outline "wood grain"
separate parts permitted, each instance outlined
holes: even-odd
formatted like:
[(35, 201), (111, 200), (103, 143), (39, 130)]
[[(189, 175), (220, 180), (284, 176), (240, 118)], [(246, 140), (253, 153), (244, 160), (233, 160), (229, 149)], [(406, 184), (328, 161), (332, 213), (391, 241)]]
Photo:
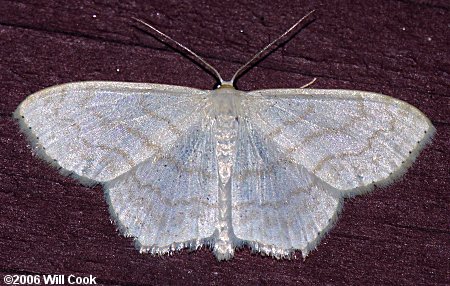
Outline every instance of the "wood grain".
[[(449, 283), (450, 235), (449, 205), (450, 175), (450, 58), (449, 53), (450, 5), (448, 1), (349, 1), (271, 1), (265, 4), (247, 1), (77, 1), (2, 1), (0, 5), (0, 202), (0, 276), (11, 274), (71, 274), (97, 277), (97, 283), (105, 285), (190, 284), (207, 284), (404, 285), (443, 285)], [(132, 239), (120, 236), (111, 222), (101, 187), (87, 188), (70, 178), (65, 177), (32, 155), (11, 114), (22, 100), (31, 93), (54, 84), (85, 80), (108, 80), (161, 83), (211, 89), (215, 80), (186, 58), (145, 33), (130, 17), (142, 18), (197, 52), (217, 68), (226, 80), (243, 62), (311, 9), (318, 9), (315, 18), (295, 36), (241, 78), (237, 86), (243, 90), (302, 86), (316, 76), (315, 88), (344, 88), (380, 92), (407, 101), (423, 111), (438, 129), (434, 142), (426, 148), (402, 180), (386, 188), (347, 200), (337, 224), (307, 259), (278, 260), (251, 254), (248, 249), (240, 250), (232, 261), (219, 263), (208, 249), (193, 252), (183, 251), (172, 256), (156, 257), (140, 254), (134, 248)]]

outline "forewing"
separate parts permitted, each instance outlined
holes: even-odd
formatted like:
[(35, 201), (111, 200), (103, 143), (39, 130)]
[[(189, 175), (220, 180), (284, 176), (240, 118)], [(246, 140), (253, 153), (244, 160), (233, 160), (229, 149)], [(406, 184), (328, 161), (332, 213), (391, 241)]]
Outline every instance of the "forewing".
[(28, 134), (37, 154), (60, 167), (64, 171), (75, 174), (79, 179), (87, 183), (108, 181), (124, 173), (149, 158), (162, 155), (192, 126), (200, 122), (207, 104), (205, 97), (206, 91), (191, 88), (152, 84), (116, 82), (82, 82), (61, 85), (48, 88), (33, 94), (20, 104), (14, 115), (19, 119), (22, 129)]
[(434, 128), (429, 120), (418, 110), (405, 102), (379, 94), (367, 92), (347, 90), (290, 89), (276, 89), (250, 92), (242, 103), (248, 119), (252, 125), (267, 141), (272, 142), (279, 152), (326, 183), (346, 194), (368, 190), (375, 184), (386, 184), (405, 171), (434, 132)]
[(304, 167), (298, 164), (282, 153), (276, 144), (266, 139), (266, 135), (249, 121), (244, 119), (240, 122), (236, 161), (234, 168), (232, 180), (232, 215), (233, 229), (236, 237), (255, 250), (277, 257), (286, 257), (295, 249), (300, 249), (304, 256), (316, 245), (321, 236), (328, 228), (335, 217), (340, 204), (340, 196), (338, 192), (312, 174)]
[(202, 123), (191, 128), (162, 156), (147, 160), (139, 164), (128, 172), (105, 184), (105, 191), (110, 203), (110, 211), (113, 217), (117, 221), (122, 233), (136, 238), (138, 246), (142, 252), (150, 252), (154, 254), (160, 254), (186, 247), (196, 248), (205, 243), (212, 243), (207, 239), (212, 236), (217, 224), (217, 205), (218, 185), (214, 138), (211, 129), (211, 122), (205, 118)]

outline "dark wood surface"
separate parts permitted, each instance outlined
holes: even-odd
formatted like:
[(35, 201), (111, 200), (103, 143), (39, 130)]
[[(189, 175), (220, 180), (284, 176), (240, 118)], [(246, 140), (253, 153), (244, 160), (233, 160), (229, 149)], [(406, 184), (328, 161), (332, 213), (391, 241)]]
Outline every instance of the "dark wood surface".
[[(15, 274), (71, 274), (97, 277), (97, 283), (106, 285), (189, 284), (212, 284), (397, 285), (442, 285), (449, 283), (450, 243), (449, 235), (450, 145), (450, 1), (434, 1), (282, 1), (272, 0), (265, 4), (247, 1), (83, 1), (1, 1), (0, 9), (0, 276)], [(33, 92), (56, 84), (86, 80), (108, 80), (161, 83), (211, 89), (215, 80), (183, 56), (146, 34), (130, 17), (134, 16), (144, 19), (195, 51), (216, 67), (226, 79), (257, 51), (312, 9), (318, 9), (314, 19), (294, 37), (240, 79), (237, 86), (243, 90), (270, 88), (299, 87), (317, 76), (314, 88), (339, 88), (364, 90), (383, 93), (404, 100), (420, 109), (431, 119), (437, 130), (434, 140), (421, 154), (402, 180), (366, 195), (346, 200), (343, 211), (336, 225), (308, 257), (279, 261), (253, 254), (247, 249), (239, 250), (233, 260), (219, 263), (207, 248), (194, 252), (182, 251), (171, 256), (155, 257), (140, 254), (134, 248), (132, 239), (121, 237), (111, 222), (101, 187), (88, 188), (62, 175), (32, 154), (11, 115), (20, 102)]]

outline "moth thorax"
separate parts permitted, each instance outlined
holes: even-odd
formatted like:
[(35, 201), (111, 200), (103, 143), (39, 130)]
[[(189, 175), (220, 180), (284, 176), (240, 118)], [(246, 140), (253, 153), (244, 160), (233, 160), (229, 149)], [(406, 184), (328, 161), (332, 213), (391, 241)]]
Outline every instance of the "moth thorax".
[(240, 101), (241, 101), (242, 92), (237, 90), (232, 87), (220, 87), (214, 91), (212, 98), (214, 109), (216, 113), (216, 116), (228, 116), (235, 117), (239, 116), (241, 105)]

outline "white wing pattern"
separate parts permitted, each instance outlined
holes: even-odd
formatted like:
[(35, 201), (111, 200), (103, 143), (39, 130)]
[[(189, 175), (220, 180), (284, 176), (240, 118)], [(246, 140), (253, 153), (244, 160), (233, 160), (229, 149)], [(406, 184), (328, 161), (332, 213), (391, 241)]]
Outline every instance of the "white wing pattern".
[(407, 103), (380, 94), (345, 90), (288, 89), (262, 90), (245, 93), (226, 86), (213, 91), (164, 85), (115, 82), (86, 82), (56, 86), (33, 94), (19, 106), (15, 114), (40, 156), (87, 184), (102, 183), (110, 206), (110, 211), (123, 234), (135, 237), (138, 248), (143, 252), (161, 254), (186, 247), (195, 248), (205, 244), (211, 245), (218, 260), (233, 257), (235, 247), (245, 244), (257, 251), (276, 257), (287, 257), (295, 250), (300, 250), (305, 257), (334, 222), (344, 197), (370, 190), (374, 185), (387, 184), (404, 172), (434, 133), (434, 127), (422, 113)]
[(70, 174), (86, 184), (103, 183), (110, 206), (110, 211), (123, 234), (136, 237), (137, 244), (143, 252), (164, 253), (187, 246), (196, 247), (205, 242), (214, 233), (217, 217), (217, 175), (211, 124), (203, 112), (208, 109), (208, 92), (190, 88), (151, 84), (104, 82), (85, 82), (55, 86), (35, 93), (22, 103), (14, 114), (29, 137), (38, 155), (61, 169), (63, 173)]
[(254, 250), (276, 257), (288, 257), (294, 249), (300, 249), (305, 256), (311, 248), (315, 247), (315, 242), (334, 220), (340, 205), (340, 196), (336, 190), (319, 179), (300, 164), (296, 163), (275, 144), (265, 138), (264, 134), (249, 121), (243, 119), (240, 126), (240, 135), (232, 186), (232, 219), (235, 235)]
[(434, 133), (434, 127), (425, 115), (414, 107), (402, 101), (381, 94), (350, 90), (290, 89), (275, 89), (249, 92), (242, 108), (247, 111), (247, 116), (252, 123), (264, 136), (265, 140), (273, 142), (284, 155), (344, 194), (355, 193), (371, 189), (374, 184), (385, 184), (404, 172)]
[(293, 250), (299, 249), (305, 257), (311, 249), (315, 247), (321, 237), (332, 225), (340, 208), (343, 197), (370, 190), (376, 185), (389, 183), (406, 170), (420, 150), (434, 133), (434, 127), (422, 113), (409, 104), (384, 95), (366, 92), (342, 90), (288, 89), (274, 90), (249, 91), (242, 100), (243, 118), (241, 122), (233, 180), (232, 201), (233, 208), (232, 219), (236, 236), (255, 250), (277, 257), (289, 256)]
[(106, 183), (104, 187), (110, 203), (110, 211), (125, 235), (136, 237), (137, 246), (142, 252), (149, 252), (155, 254), (160, 254), (187, 247), (194, 249), (204, 244), (211, 244), (210, 239), (217, 225), (217, 197), (218, 193), (217, 176), (217, 164), (215, 156), (211, 156), (215, 151), (210, 121), (205, 120), (201, 127), (195, 127), (187, 131), (185, 136), (179, 139), (174, 146), (161, 157), (150, 159), (141, 163), (126, 173)]
[(192, 88), (152, 84), (115, 82), (82, 82), (65, 84), (45, 89), (30, 96), (16, 109), (15, 116), (24, 124), (23, 128), (31, 137), (31, 142), (35, 144), (38, 153), (51, 162), (55, 161), (60, 166), (85, 181), (104, 182), (111, 180), (152, 156), (160, 156), (193, 125), (204, 117), (201, 112), (206, 108), (207, 102), (205, 98), (208, 92)]

